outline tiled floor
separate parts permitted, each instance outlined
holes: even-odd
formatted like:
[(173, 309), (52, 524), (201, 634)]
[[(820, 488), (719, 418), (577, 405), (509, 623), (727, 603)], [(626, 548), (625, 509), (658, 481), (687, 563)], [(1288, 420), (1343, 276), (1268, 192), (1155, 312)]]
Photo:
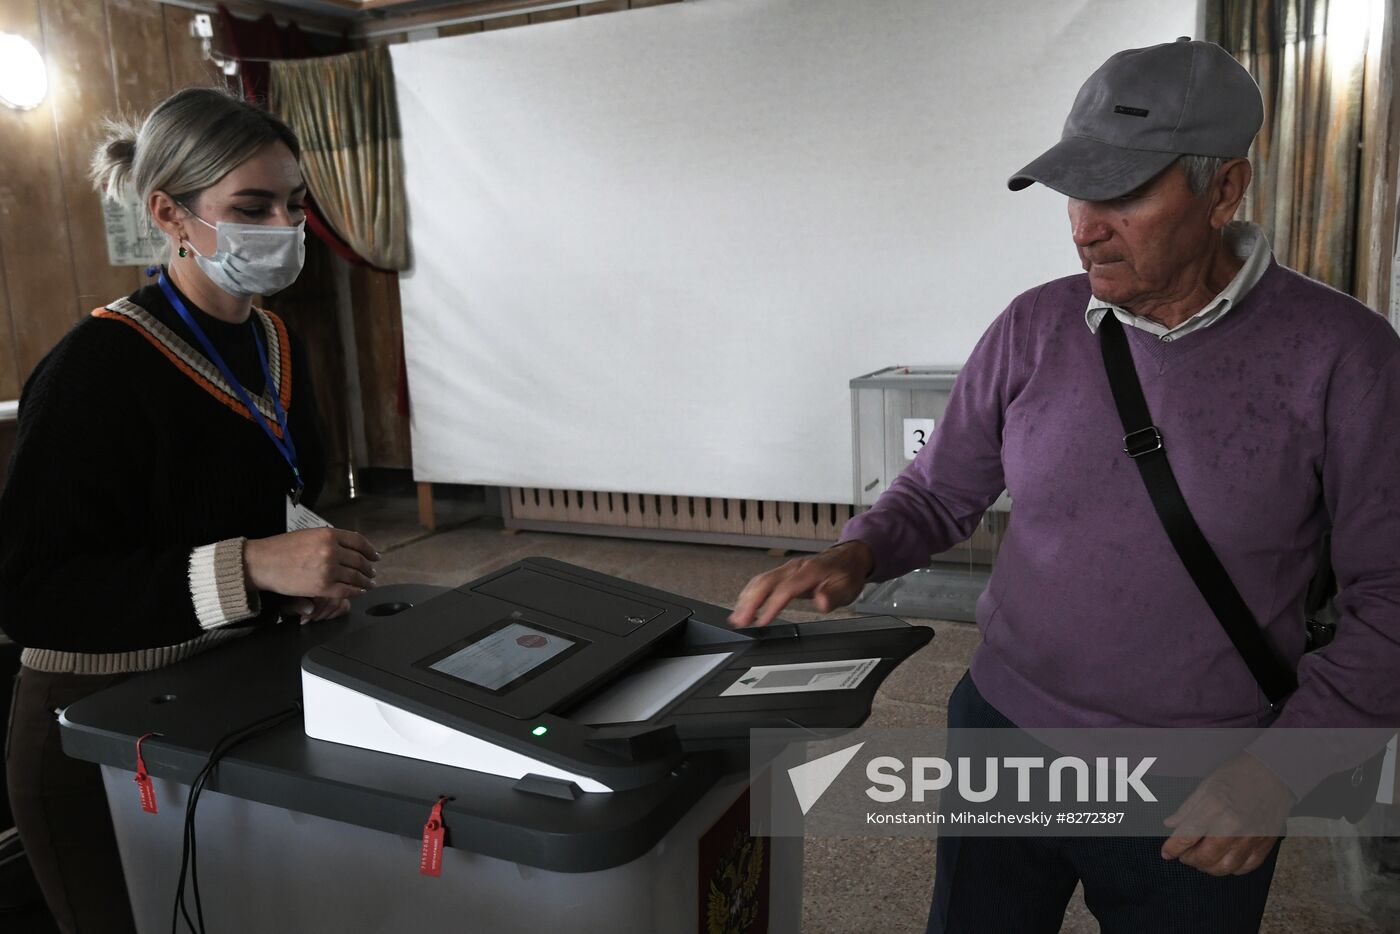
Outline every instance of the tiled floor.
[[(782, 562), (762, 550), (503, 531), (498, 518), (479, 518), (471, 503), (444, 503), (438, 522), (459, 525), (425, 538), (413, 523), (414, 503), (381, 499), (349, 507), (331, 516), (340, 526), (361, 528), (385, 554), (378, 576), (383, 583), (414, 582), (455, 585), (530, 555), (548, 556), (716, 604), (731, 605), (743, 584), (753, 575)], [(804, 934), (897, 934), (923, 931), (933, 876), (933, 841), (850, 838), (811, 840), (806, 844)], [(1367, 868), (1375, 861), (1362, 853), (1358, 841), (1297, 838), (1284, 844), (1262, 932), (1266, 934), (1389, 934), (1400, 931), (1400, 878), (1381, 876)], [(935, 640), (901, 667), (882, 686), (869, 723), (889, 727), (943, 723), (945, 698), (965, 669), (978, 640), (976, 630), (967, 624), (934, 622)], [(1099, 930), (1077, 894), (1061, 930), (1075, 934)], [(786, 616), (801, 620), (815, 616), (800, 606)]]

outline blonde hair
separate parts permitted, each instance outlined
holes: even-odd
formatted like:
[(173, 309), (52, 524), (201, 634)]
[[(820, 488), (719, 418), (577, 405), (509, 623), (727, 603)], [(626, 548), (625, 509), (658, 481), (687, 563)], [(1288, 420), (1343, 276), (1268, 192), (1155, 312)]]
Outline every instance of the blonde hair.
[(267, 144), (284, 142), (299, 161), (301, 150), (295, 133), (276, 116), (227, 92), (212, 88), (190, 88), (179, 91), (155, 107), (139, 126), (131, 120), (106, 120), (106, 135), (92, 156), (90, 176), (96, 189), (112, 198), (132, 190), (144, 206), (153, 191), (163, 191), (186, 206), (192, 206), (200, 194)]

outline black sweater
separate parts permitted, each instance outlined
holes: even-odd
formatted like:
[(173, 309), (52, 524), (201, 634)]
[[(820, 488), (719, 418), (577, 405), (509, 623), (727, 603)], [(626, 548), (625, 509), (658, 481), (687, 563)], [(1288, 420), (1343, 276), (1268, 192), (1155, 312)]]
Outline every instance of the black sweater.
[[(258, 538), (286, 532), (285, 498), (292, 485), (291, 469), (258, 424), (217, 400), (126, 322), (88, 316), (57, 344), (29, 377), (21, 397), (18, 435), (8, 480), (0, 500), (0, 627), (21, 646), (85, 653), (122, 652), (178, 644), (201, 636), (188, 581), (190, 552), (198, 546), (241, 537)], [(303, 501), (312, 506), (320, 492), (324, 462), (305, 351), (294, 337), (290, 340), (292, 389), (288, 423), (307, 485)], [(202, 313), (187, 298), (184, 302), (240, 381), (257, 397), (265, 383), (252, 336), (257, 317), (237, 326)], [(199, 351), (200, 344), (154, 283), (129, 296)], [(263, 594), (261, 621), (275, 617), (279, 598)]]

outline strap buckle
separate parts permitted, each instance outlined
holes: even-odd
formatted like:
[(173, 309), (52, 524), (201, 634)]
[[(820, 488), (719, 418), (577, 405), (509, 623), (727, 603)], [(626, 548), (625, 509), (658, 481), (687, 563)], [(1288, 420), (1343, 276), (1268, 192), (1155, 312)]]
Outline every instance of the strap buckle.
[(1163, 440), (1160, 432), (1154, 425), (1128, 433), (1123, 440), (1124, 444), (1123, 451), (1131, 457), (1135, 458), (1158, 451), (1163, 449)]

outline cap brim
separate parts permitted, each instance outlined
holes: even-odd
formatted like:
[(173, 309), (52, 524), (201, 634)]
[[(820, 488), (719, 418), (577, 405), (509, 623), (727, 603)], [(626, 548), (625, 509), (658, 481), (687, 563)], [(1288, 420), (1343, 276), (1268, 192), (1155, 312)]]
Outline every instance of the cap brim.
[(1124, 149), (1097, 140), (1079, 137), (1071, 137), (1062, 140), (1009, 179), (1007, 184), (1011, 190), (1018, 191), (1038, 182), (1072, 198), (1087, 201), (1108, 200), (1126, 195), (1155, 177), (1180, 156), (1176, 153)]

